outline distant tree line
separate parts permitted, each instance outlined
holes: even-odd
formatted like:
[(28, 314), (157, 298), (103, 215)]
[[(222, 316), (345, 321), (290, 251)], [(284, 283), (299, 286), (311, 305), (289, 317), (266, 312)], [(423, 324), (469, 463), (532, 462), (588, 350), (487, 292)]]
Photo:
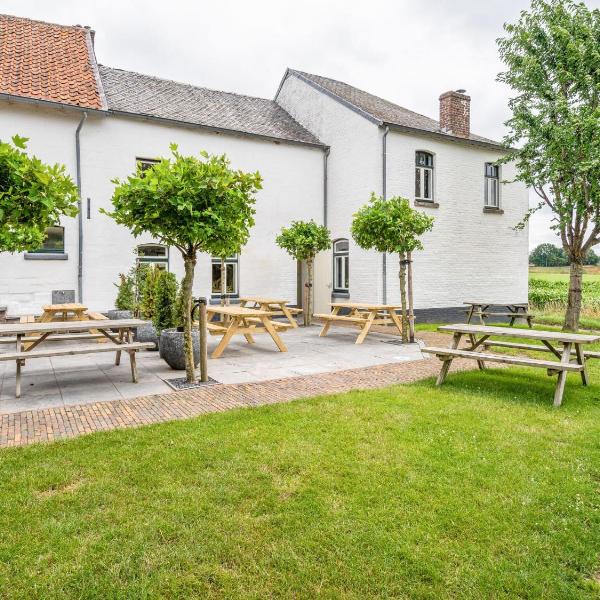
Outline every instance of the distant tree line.
[[(544, 243), (539, 245), (530, 253), (529, 260), (530, 264), (537, 266), (546, 267), (567, 266), (571, 263), (564, 249), (556, 246), (550, 243)], [(583, 265), (597, 265), (600, 261), (600, 257), (590, 248), (584, 257)]]

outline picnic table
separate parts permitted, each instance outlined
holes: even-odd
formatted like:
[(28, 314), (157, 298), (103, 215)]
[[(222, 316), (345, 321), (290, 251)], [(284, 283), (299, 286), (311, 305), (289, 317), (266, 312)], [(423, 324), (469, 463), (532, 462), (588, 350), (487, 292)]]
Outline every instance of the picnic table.
[(239, 298), (240, 306), (248, 308), (256, 308), (265, 311), (269, 311), (273, 315), (286, 317), (289, 323), (288, 327), (297, 328), (298, 324), (294, 316), (302, 313), (302, 309), (288, 306), (289, 302), (285, 300), (271, 298), (258, 296), (246, 296)]
[[(467, 314), (467, 323), (470, 323), (474, 317), (478, 317), (481, 324), (484, 325), (486, 324), (485, 320), (490, 317), (505, 317), (510, 319), (509, 326), (512, 327), (517, 319), (526, 320), (530, 329), (532, 326), (533, 316), (528, 311), (528, 303), (508, 303), (486, 302), (477, 301), (475, 302), (464, 302), (463, 304), (468, 305)], [(492, 306), (503, 307), (504, 311), (499, 312), (495, 310), (489, 310)]]
[[(287, 328), (287, 324), (274, 323), (271, 319), (272, 315), (271, 311), (255, 309), (232, 305), (228, 306), (215, 306), (207, 306), (207, 329), (209, 334), (223, 336), (217, 347), (212, 354), (212, 358), (219, 358), (231, 340), (234, 335), (243, 335), (249, 344), (254, 343), (253, 334), (269, 333), (280, 352), (287, 352), (287, 348), (279, 336), (277, 332)], [(212, 322), (214, 316), (227, 317), (228, 321)]]
[[(355, 343), (361, 345), (369, 332), (370, 328), (374, 325), (393, 325), (402, 336), (402, 324), (400, 319), (396, 312), (402, 307), (397, 305), (362, 303), (358, 302), (337, 302), (330, 305), (332, 309), (330, 314), (315, 314), (314, 316), (326, 321), (319, 335), (321, 337), (326, 336), (330, 328), (333, 323), (349, 323), (357, 326), (360, 331)], [(339, 314), (342, 309), (347, 309), (350, 311), (348, 315), (343, 315)]]
[[(52, 357), (105, 352), (116, 352), (115, 365), (119, 365), (122, 351), (128, 352), (130, 359), (132, 382), (137, 383), (136, 351), (155, 346), (152, 342), (133, 342), (133, 331), (146, 322), (136, 319), (117, 320), (57, 321), (30, 323), (0, 324), (0, 336), (12, 336), (6, 339), (15, 342), (15, 352), (0, 353), (0, 361), (16, 361), (16, 398), (21, 396), (21, 370), (26, 360), (45, 357)], [(64, 342), (62, 341), (93, 339), (99, 335), (92, 331), (96, 331), (112, 343), (104, 345), (93, 344), (73, 346), (68, 348), (49, 347), (44, 349), (35, 349), (46, 341)], [(26, 348), (24, 342), (28, 342)]]
[[(561, 406), (567, 373), (579, 371), (583, 385), (588, 385), (589, 381), (586, 365), (586, 358), (600, 358), (600, 352), (584, 351), (584, 345), (600, 342), (600, 335), (558, 332), (468, 324), (454, 324), (438, 327), (439, 331), (454, 333), (450, 348), (432, 347), (423, 348), (422, 352), (434, 354), (443, 362), (436, 384), (441, 385), (444, 381), (454, 358), (464, 358), (476, 360), (481, 370), (485, 369), (485, 362), (492, 362), (546, 369), (549, 375), (558, 374), (554, 397), (554, 406)], [(483, 348), (489, 348), (493, 346), (531, 351), (550, 353), (560, 360), (545, 360), (520, 356), (496, 354), (482, 351)], [(491, 336), (506, 338), (522, 338), (517, 341), (489, 340)], [(465, 348), (458, 348), (464, 335), (469, 338), (469, 345)], [(523, 343), (522, 339), (539, 342), (535, 344)]]

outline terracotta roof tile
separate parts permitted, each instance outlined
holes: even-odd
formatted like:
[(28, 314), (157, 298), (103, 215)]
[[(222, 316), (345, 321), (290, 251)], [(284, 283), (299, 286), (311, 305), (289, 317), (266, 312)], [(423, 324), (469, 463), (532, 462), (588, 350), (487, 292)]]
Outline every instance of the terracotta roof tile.
[(0, 15), (0, 93), (68, 104), (93, 109), (105, 109), (104, 100), (93, 51), (91, 32), (89, 28), (78, 26), (65, 26), (6, 15)]

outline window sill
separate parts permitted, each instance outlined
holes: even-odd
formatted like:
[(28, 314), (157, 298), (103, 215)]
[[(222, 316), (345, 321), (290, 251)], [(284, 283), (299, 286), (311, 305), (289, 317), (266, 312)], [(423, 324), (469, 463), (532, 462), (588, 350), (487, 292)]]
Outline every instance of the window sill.
[(331, 294), (332, 299), (333, 298), (339, 298), (348, 299), (351, 297), (350, 296), (349, 292), (335, 291), (334, 290)]
[(414, 203), (415, 206), (420, 207), (435, 208), (439, 208), (439, 203), (431, 201), (423, 200), (415, 200)]
[(497, 207), (492, 207), (484, 206), (483, 211), (484, 213), (503, 214), (504, 214), (504, 212), (501, 208)]
[(68, 260), (68, 253), (24, 253), (24, 260), (40, 260), (44, 261), (55, 260)]

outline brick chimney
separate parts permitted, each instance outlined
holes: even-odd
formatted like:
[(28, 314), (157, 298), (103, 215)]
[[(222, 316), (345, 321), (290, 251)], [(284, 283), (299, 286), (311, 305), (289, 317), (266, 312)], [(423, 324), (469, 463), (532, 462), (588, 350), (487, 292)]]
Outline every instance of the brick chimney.
[(470, 133), (470, 105), (471, 97), (465, 94), (465, 90), (459, 90), (455, 91), (449, 91), (442, 94), (439, 99), (440, 103), (440, 126), (442, 130), (459, 137), (469, 137)]

